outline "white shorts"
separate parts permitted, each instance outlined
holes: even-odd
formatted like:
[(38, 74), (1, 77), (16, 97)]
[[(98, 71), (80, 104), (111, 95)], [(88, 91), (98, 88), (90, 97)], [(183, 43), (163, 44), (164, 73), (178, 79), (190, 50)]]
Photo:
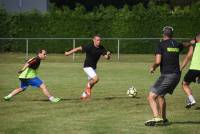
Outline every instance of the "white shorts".
[(95, 70), (91, 67), (87, 67), (83, 68), (83, 69), (88, 76), (88, 80), (92, 79), (93, 78), (97, 75)]

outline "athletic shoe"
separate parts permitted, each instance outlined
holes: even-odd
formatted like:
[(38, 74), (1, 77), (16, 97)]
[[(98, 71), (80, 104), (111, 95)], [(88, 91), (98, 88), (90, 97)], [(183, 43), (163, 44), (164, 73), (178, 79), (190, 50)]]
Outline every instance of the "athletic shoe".
[(50, 101), (54, 103), (59, 102), (61, 99), (57, 97), (58, 98), (54, 98), (51, 100)]
[(146, 127), (147, 126), (152, 126), (159, 125), (163, 125), (163, 119), (161, 118), (156, 117), (158, 118), (154, 118), (150, 120), (148, 120), (144, 123)]
[(167, 119), (163, 119), (163, 123), (168, 123), (170, 121)]
[(170, 123), (168, 119), (163, 119), (163, 125), (169, 125)]
[(6, 96), (4, 98), (5, 101), (9, 101), (11, 98), (12, 97)]
[(187, 103), (188, 104), (184, 107), (188, 109), (195, 105), (197, 103), (195, 101)]

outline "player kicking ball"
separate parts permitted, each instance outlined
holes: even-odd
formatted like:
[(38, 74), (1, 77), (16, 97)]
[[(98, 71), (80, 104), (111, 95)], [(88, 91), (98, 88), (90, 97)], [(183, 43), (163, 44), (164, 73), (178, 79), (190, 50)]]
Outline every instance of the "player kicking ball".
[(37, 69), (39, 68), (41, 60), (44, 60), (46, 57), (46, 51), (44, 50), (40, 50), (37, 56), (27, 61), (23, 67), (18, 73), (19, 73), (19, 79), (21, 83), (21, 86), (12, 91), (10, 94), (4, 97), (4, 100), (8, 101), (14, 96), (26, 90), (29, 85), (31, 86), (40, 88), (43, 91), (44, 95), (48, 97), (49, 101), (54, 102), (59, 102), (60, 100), (60, 98), (56, 98), (50, 94), (45, 84), (36, 76), (37, 74)]
[(101, 44), (100, 46), (101, 40), (100, 36), (96, 35), (92, 38), (93, 42), (92, 44), (84, 45), (78, 47), (71, 50), (67, 52), (65, 52), (65, 56), (69, 56), (69, 55), (78, 51), (82, 51), (86, 53), (86, 56), (84, 64), (84, 69), (83, 67), (84, 72), (88, 75), (88, 83), (87, 83), (85, 91), (82, 93), (81, 98), (82, 100), (86, 100), (86, 99), (90, 98), (91, 94), (91, 90), (95, 84), (99, 81), (99, 79), (96, 73), (96, 71), (97, 63), (101, 56), (102, 54), (106, 59), (110, 59), (110, 52), (105, 49)]

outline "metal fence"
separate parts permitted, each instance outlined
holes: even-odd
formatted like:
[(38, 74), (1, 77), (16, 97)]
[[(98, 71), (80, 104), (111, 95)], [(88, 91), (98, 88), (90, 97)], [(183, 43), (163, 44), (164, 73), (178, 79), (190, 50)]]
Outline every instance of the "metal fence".
[[(76, 46), (76, 41), (79, 40), (90, 40), (93, 38), (0, 38), (0, 40), (22, 40), (26, 41), (25, 57), (28, 58), (29, 52), (29, 45), (30, 41), (37, 40), (71, 40), (72, 42), (72, 48), (75, 48)], [(120, 42), (124, 40), (161, 40), (161, 38), (102, 38), (102, 40), (113, 40), (117, 41), (116, 46), (117, 44), (117, 58), (119, 61), (120, 57), (120, 48), (121, 44)], [(181, 40), (187, 40), (190, 38), (176, 38), (174, 39)], [(72, 57), (74, 61), (75, 58), (75, 54), (74, 53)]]

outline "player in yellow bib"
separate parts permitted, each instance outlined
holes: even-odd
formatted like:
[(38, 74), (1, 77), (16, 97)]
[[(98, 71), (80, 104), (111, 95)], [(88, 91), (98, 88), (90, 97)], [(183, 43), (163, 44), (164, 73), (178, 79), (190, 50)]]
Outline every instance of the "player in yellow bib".
[(191, 58), (192, 58), (191, 64), (189, 69), (185, 76), (183, 81), (182, 84), (182, 88), (185, 93), (186, 93), (187, 97), (187, 101), (186, 108), (190, 108), (196, 104), (196, 102), (192, 94), (192, 91), (190, 85), (191, 82), (198, 82), (199, 84), (200, 72), (200, 34), (199, 32), (196, 36), (195, 40), (192, 40), (191, 43), (192, 44), (189, 50), (189, 53), (187, 54), (182, 66), (181, 67), (181, 71), (185, 67)]
[(50, 101), (52, 102), (56, 102), (60, 101), (60, 98), (56, 98), (50, 94), (46, 86), (37, 76), (37, 70), (39, 67), (41, 60), (44, 60), (46, 57), (46, 50), (40, 50), (37, 56), (27, 61), (22, 69), (18, 72), (19, 74), (19, 79), (21, 83), (21, 86), (12, 91), (10, 94), (4, 97), (4, 100), (8, 101), (9, 100), (14, 96), (21, 92), (26, 90), (29, 85), (31, 86), (40, 88), (43, 92), (45, 96), (47, 96)]

